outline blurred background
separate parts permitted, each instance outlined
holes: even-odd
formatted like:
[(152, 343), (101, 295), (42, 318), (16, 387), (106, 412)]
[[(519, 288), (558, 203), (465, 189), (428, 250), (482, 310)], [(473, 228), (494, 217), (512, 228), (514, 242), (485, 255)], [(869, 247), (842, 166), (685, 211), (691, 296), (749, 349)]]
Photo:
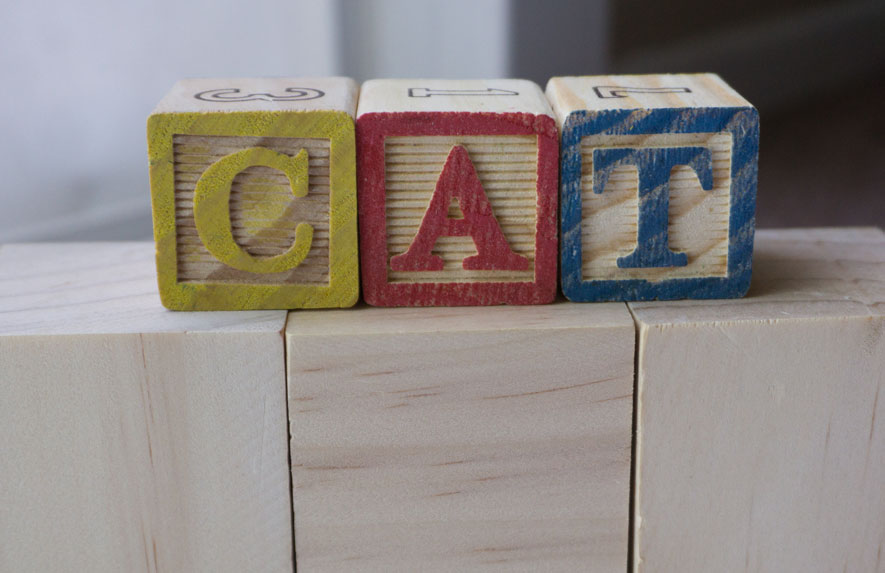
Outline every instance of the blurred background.
[(885, 225), (885, 2), (752, 0), (732, 4), (698, 0), (645, 1), (639, 0), (448, 0), (434, 3), (411, 0), (205, 0), (190, 2), (168, 0), (4, 2), (0, 24), (0, 174), (0, 241), (150, 239), (151, 229), (145, 119), (176, 79), (184, 77), (349, 75), (361, 81), (374, 77), (526, 77), (543, 85), (551, 75), (716, 71), (761, 110), (761, 146), (757, 217), (759, 227), (788, 226)]

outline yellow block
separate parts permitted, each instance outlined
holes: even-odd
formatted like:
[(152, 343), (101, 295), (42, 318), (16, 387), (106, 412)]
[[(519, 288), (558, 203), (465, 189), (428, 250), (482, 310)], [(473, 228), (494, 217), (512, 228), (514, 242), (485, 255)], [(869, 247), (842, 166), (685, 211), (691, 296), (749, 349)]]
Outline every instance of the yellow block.
[(317, 80), (279, 79), (265, 80), (188, 80), (178, 83), (148, 119), (148, 144), (159, 289), (163, 305), (174, 310), (228, 310), (351, 307), (359, 297), (354, 126), (355, 83), (342, 77)]

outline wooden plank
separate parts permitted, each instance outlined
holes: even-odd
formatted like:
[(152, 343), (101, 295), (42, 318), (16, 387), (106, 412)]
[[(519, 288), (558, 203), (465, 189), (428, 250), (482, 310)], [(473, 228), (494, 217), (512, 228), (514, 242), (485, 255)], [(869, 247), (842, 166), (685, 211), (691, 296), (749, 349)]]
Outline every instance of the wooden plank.
[(743, 300), (630, 303), (639, 330), (634, 550), (634, 571), (885, 571), (885, 391), (885, 234), (876, 229), (759, 231), (753, 285)]
[(749, 286), (752, 257), (758, 140), (758, 114), (752, 106), (714, 74), (562, 77), (550, 79), (547, 89), (562, 131), (561, 195), (563, 199), (561, 219), (562, 237), (561, 261), (563, 292), (572, 301), (674, 299), (683, 298), (729, 298), (742, 296)]
[(574, 305), (564, 303), (544, 306), (458, 309), (372, 309), (292, 313), (286, 328), (296, 553), (299, 571), (469, 571), (493, 568), (554, 571), (622, 571), (626, 568), (631, 447), (634, 325), (622, 304)]
[(543, 571), (622, 571), (626, 568), (633, 385), (633, 324), (623, 305), (558, 305), (461, 309), (374, 309), (365, 307), (346, 311), (291, 313), (286, 331), (296, 553), (300, 571), (473, 571), (494, 566)]
[(536, 84), (522, 80), (372, 80), (363, 86), (358, 113), (361, 256), (365, 301), (375, 306), (440, 306), (547, 303), (555, 298), (557, 231), (556, 220), (557, 136), (550, 108)]
[(358, 295), (354, 121), (358, 87), (347, 78), (278, 78), (268, 79), (185, 80), (177, 84), (147, 120), (158, 268), (162, 303), (174, 310), (224, 310), (337, 307), (354, 305)]
[(285, 311), (173, 313), (162, 308), (157, 293), (152, 243), (85, 244), (6, 245), (0, 248), (0, 445), (0, 571), (292, 571), (292, 539), (282, 333)]

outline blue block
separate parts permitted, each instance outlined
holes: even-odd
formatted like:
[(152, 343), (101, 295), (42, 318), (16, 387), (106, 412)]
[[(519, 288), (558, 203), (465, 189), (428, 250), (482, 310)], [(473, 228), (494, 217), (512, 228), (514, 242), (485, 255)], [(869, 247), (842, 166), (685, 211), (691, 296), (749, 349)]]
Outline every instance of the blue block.
[[(759, 120), (757, 111), (749, 105), (745, 107), (660, 107), (617, 109), (577, 109), (567, 114), (562, 125), (561, 154), (561, 268), (562, 290), (568, 299), (576, 302), (730, 298), (744, 296), (750, 284), (755, 220)], [(715, 276), (686, 276), (668, 278), (660, 272), (691, 264), (691, 257), (670, 248), (668, 232), (668, 213), (671, 169), (681, 165), (689, 167), (697, 177), (701, 189), (708, 191), (713, 188), (712, 150), (703, 143), (704, 137), (695, 138), (701, 143), (670, 145), (660, 142), (644, 147), (635, 144), (593, 148), (592, 174), (585, 172), (585, 186), (592, 184), (593, 194), (604, 194), (611, 174), (618, 167), (634, 169), (638, 176), (635, 251), (615, 259), (618, 269), (631, 271), (630, 278), (608, 279), (583, 277), (582, 241), (593, 241), (595, 236), (593, 228), (583, 229), (582, 194), (582, 163), (581, 141), (587, 136), (633, 136), (650, 134), (728, 134), (731, 138), (730, 194), (727, 236), (727, 262)]]

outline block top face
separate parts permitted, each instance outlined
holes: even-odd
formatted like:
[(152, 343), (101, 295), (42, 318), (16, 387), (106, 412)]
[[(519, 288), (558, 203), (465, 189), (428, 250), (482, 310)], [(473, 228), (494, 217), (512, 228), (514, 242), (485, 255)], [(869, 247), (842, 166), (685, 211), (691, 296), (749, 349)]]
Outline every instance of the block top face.
[(553, 117), (552, 108), (538, 85), (528, 80), (512, 79), (471, 80), (417, 79), (381, 79), (367, 81), (362, 86), (357, 116), (374, 113), (433, 112), (526, 113)]
[(585, 110), (590, 111), (637, 109), (730, 107), (753, 107), (750, 103), (729, 86), (717, 74), (676, 74), (554, 77), (549, 80), (546, 90), (561, 126), (572, 112)]
[(468, 332), (563, 329), (591, 329), (624, 328), (633, 331), (633, 320), (623, 303), (604, 303), (589, 305), (561, 302), (552, 304), (527, 306), (457, 307), (416, 308), (378, 308), (363, 306), (347, 310), (299, 311), (290, 315), (286, 331), (288, 336), (341, 336), (384, 335), (429, 332)]
[(0, 336), (105, 334), (196, 333), (246, 332), (275, 334), (284, 330), (286, 311), (249, 311), (184, 313), (169, 311), (163, 308), (158, 295), (153, 243), (148, 242), (48, 244), (0, 245)]
[(674, 303), (648, 302), (628, 303), (639, 325), (660, 326), (704, 324), (741, 321), (764, 322), (797, 319), (819, 320), (824, 318), (861, 317), (885, 317), (885, 233), (875, 228), (849, 228), (845, 229), (815, 229), (761, 230), (756, 233), (753, 279), (749, 292), (744, 299), (682, 301)]
[(322, 111), (342, 111), (354, 118), (359, 89), (355, 81), (344, 77), (328, 77), (324, 78), (294, 78), (186, 79), (178, 81), (156, 107), (153, 114), (194, 112), (198, 113), (268, 111), (292, 111), (299, 112)]

